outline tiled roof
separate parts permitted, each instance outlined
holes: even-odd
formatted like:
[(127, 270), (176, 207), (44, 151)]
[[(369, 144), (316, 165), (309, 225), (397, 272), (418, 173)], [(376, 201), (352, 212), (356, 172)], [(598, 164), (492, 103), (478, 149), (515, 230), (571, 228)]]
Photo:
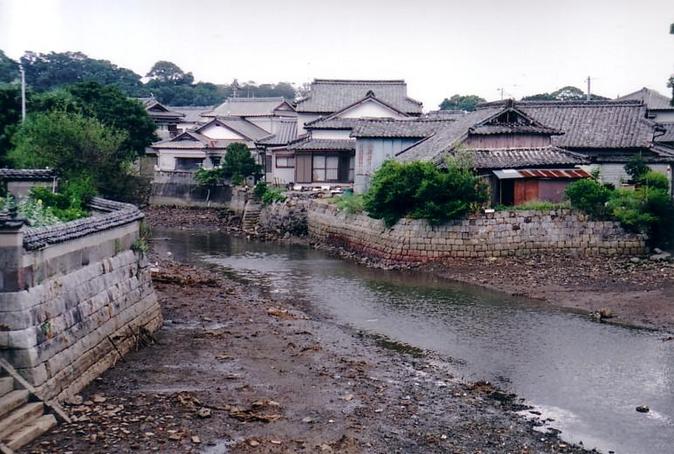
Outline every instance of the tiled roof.
[(659, 142), (674, 143), (674, 124), (661, 124), (663, 125), (659, 125), (665, 129), (665, 133), (662, 135), (656, 137), (654, 141)]
[(212, 111), (214, 106), (167, 106), (171, 111), (178, 112), (184, 115), (181, 121), (185, 122), (194, 123), (204, 122), (208, 120), (202, 117), (202, 114)]
[(244, 118), (236, 116), (231, 116), (227, 117), (218, 117), (203, 125), (196, 129), (194, 131), (200, 133), (205, 129), (212, 124), (219, 123), (243, 136), (249, 140), (254, 141), (269, 136), (270, 133)]
[(274, 115), (274, 110), (287, 101), (282, 97), (239, 98), (241, 97), (234, 98), (232, 97), (213, 109), (213, 110), (204, 114), (204, 116), (214, 117), (215, 116), (263, 116)]
[(322, 117), (315, 120), (308, 122), (304, 125), (305, 129), (329, 129), (346, 130), (351, 129), (357, 125), (361, 119), (357, 118), (328, 118)]
[[(546, 126), (561, 130), (564, 134), (553, 138), (553, 144), (566, 148), (637, 148), (648, 147), (652, 141), (654, 129), (654, 123), (645, 118), (645, 106), (638, 101), (602, 101), (550, 102), (524, 102), (515, 102), (516, 107)], [(483, 104), (487, 109), (491, 109), (500, 103)]]
[(355, 151), (356, 140), (350, 139), (314, 139), (309, 136), (306, 136), (291, 143), (288, 147), (289, 150), (302, 151)]
[(480, 109), (457, 118), (453, 121), (447, 122), (440, 128), (424, 140), (401, 152), (397, 156), (402, 161), (427, 160), (437, 162), (441, 161), (443, 153), (453, 148), (458, 142), (466, 137), (470, 128), (491, 117), (503, 110), (503, 106)]
[(25, 229), (24, 234), (23, 245), (26, 250), (34, 250), (43, 248), (49, 245), (75, 239), (94, 233), (106, 230), (142, 219), (144, 215), (136, 206), (129, 204), (99, 198), (95, 198), (89, 203), (89, 207), (105, 214), (100, 214), (52, 226)]
[(229, 139), (212, 139), (205, 136), (194, 131), (186, 131), (173, 138), (154, 143), (152, 146), (153, 149), (195, 149), (199, 150), (206, 149), (225, 149), (229, 144), (240, 141)]
[(276, 133), (256, 141), (257, 144), (268, 146), (276, 146), (285, 145), (297, 138), (297, 120), (294, 118), (290, 119), (281, 119), (276, 125), (277, 130)]
[(651, 110), (674, 110), (674, 106), (670, 105), (671, 98), (663, 95), (655, 90), (644, 87), (640, 90), (617, 98), (615, 99), (620, 101), (625, 100), (637, 100), (642, 102)]
[(42, 181), (52, 180), (56, 176), (53, 170), (49, 169), (18, 169), (0, 168), (0, 180), (19, 180)]
[(296, 109), (298, 112), (331, 113), (339, 111), (350, 105), (355, 103), (364, 98), (371, 92), (380, 100), (402, 112), (417, 115), (422, 112), (422, 103), (407, 96), (407, 86), (404, 80), (345, 80), (315, 79), (311, 84), (309, 95), (298, 101)]
[(401, 120), (383, 119), (375, 120), (367, 119), (363, 119), (357, 122), (353, 127), (351, 134), (352, 137), (389, 138), (417, 138), (421, 139), (430, 135), (454, 121), (453, 119), (435, 119), (421, 118), (419, 119)]
[(572, 166), (589, 162), (589, 160), (581, 155), (552, 146), (551, 147), (531, 148), (501, 149), (467, 150), (473, 157), (473, 162), (476, 169), (494, 169), (535, 167), (556, 166)]

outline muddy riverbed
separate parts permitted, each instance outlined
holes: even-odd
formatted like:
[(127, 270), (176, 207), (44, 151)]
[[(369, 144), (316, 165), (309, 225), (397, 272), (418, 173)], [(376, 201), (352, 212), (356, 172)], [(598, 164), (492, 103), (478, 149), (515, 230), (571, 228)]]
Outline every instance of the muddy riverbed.
[[(537, 432), (536, 423), (514, 413), (520, 411), (537, 418), (515, 398), (486, 383), (458, 381), (448, 358), (346, 325), (331, 317), (315, 315), (310, 302), (291, 293), (281, 294), (264, 274), (256, 276), (237, 274), (218, 266), (199, 265), (194, 267), (167, 260), (166, 249), (162, 249), (154, 280), (167, 322), (156, 335), (156, 343), (132, 353), (83, 391), (81, 401), (66, 405), (75, 422), (61, 425), (26, 448), (24, 452), (202, 452), (207, 453), (244, 452), (399, 453), (419, 452), (494, 453), (579, 452), (583, 450), (557, 438), (554, 431)], [(187, 242), (174, 256), (196, 250)]]

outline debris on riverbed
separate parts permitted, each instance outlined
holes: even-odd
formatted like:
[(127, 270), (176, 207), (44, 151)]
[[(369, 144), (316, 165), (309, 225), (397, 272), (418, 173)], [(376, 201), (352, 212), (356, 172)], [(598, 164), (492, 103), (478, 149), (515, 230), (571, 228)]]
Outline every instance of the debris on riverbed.
[(195, 452), (203, 448), (225, 447), (231, 453), (266, 452), (378, 453), (411, 452), (584, 452), (581, 448), (562, 443), (555, 435), (535, 432), (535, 423), (513, 413), (521, 406), (519, 399), (484, 382), (465, 384), (457, 380), (431, 357), (366, 336), (359, 336), (352, 330), (316, 316), (308, 316), (297, 298), (270, 299), (263, 280), (255, 283), (232, 280), (211, 270), (162, 261), (158, 266), (161, 271), (156, 288), (167, 322), (157, 335), (157, 343), (128, 355), (126, 362), (117, 364), (84, 390), (79, 404), (67, 405), (67, 410), (74, 416), (72, 424), (63, 424), (28, 447), (26, 452)]

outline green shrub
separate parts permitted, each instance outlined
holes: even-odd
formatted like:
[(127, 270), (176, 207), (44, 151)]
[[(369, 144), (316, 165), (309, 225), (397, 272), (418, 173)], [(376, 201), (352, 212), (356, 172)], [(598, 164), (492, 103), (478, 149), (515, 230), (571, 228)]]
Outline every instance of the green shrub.
[(359, 194), (355, 195), (352, 193), (344, 194), (340, 197), (336, 198), (335, 203), (338, 209), (345, 212), (349, 214), (357, 214), (363, 212), (364, 208), (364, 202), (363, 195)]
[(588, 214), (592, 217), (598, 219), (605, 217), (608, 212), (606, 205), (610, 198), (613, 190), (595, 179), (579, 179), (569, 184), (566, 189), (566, 195), (569, 200), (572, 207), (580, 210)]
[(394, 161), (386, 161), (378, 171), (373, 175), (370, 189), (363, 197), (363, 206), (371, 217), (383, 220), (388, 227), (392, 226), (400, 219), (406, 216), (418, 219), (427, 219), (431, 224), (436, 225), (461, 217), (488, 201), (488, 191), (485, 182), (475, 175), (468, 166), (463, 164), (456, 159), (449, 159), (447, 163), (447, 169), (440, 169), (431, 162), (418, 162), (402, 163)]
[(544, 201), (534, 200), (518, 205), (511, 206), (499, 205), (495, 207), (495, 211), (550, 211), (562, 209), (567, 209), (571, 207), (570, 203), (568, 201), (559, 203)]
[(268, 189), (268, 184), (264, 181), (260, 181), (255, 185), (253, 193), (255, 198), (259, 200), (261, 200)]
[(666, 191), (670, 190), (669, 189), (669, 181), (666, 175), (662, 173), (654, 171), (648, 171), (641, 176), (638, 181), (639, 184), (653, 189), (658, 189)]
[(223, 160), (221, 166), (213, 169), (199, 169), (195, 175), (195, 179), (199, 185), (206, 186), (215, 186), (223, 183), (228, 180), (235, 185), (242, 184), (245, 178), (250, 177), (257, 179), (262, 175), (262, 167), (256, 163), (254, 158), (245, 144), (239, 143), (233, 143), (228, 146)]
[(623, 227), (631, 231), (638, 232), (647, 232), (650, 228), (651, 224), (657, 220), (646, 208), (644, 199), (641, 192), (627, 189), (619, 189), (614, 192), (607, 204), (608, 211), (612, 217), (619, 221)]
[(630, 177), (630, 183), (637, 183), (650, 169), (641, 155), (640, 154), (631, 157), (624, 167), (625, 171)]
[(261, 199), (264, 205), (269, 205), (276, 202), (282, 202), (286, 200), (286, 196), (280, 189), (276, 188), (267, 188), (263, 195)]

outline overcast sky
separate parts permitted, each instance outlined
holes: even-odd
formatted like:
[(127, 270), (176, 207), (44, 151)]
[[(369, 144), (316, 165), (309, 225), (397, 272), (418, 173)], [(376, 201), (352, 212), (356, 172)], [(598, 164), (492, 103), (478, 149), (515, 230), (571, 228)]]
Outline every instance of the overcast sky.
[(456, 93), (477, 94), (489, 100), (500, 98), (499, 88), (514, 97), (553, 90), (567, 84), (585, 88), (585, 77), (592, 76), (593, 92), (611, 97), (647, 86), (667, 94), (666, 80), (674, 71), (674, 35), (669, 35), (669, 26), (674, 20), (674, 0), (347, 0), (331, 1), (309, 0), (0, 0), (0, 48), (15, 59), (25, 51), (81, 51), (92, 57), (106, 59), (144, 75), (156, 60), (169, 60), (194, 73), (196, 79), (224, 84), (235, 78), (260, 82), (286, 81), (300, 83), (316, 78), (405, 78), (410, 96), (423, 101), (426, 109), (434, 109), (442, 99)]

